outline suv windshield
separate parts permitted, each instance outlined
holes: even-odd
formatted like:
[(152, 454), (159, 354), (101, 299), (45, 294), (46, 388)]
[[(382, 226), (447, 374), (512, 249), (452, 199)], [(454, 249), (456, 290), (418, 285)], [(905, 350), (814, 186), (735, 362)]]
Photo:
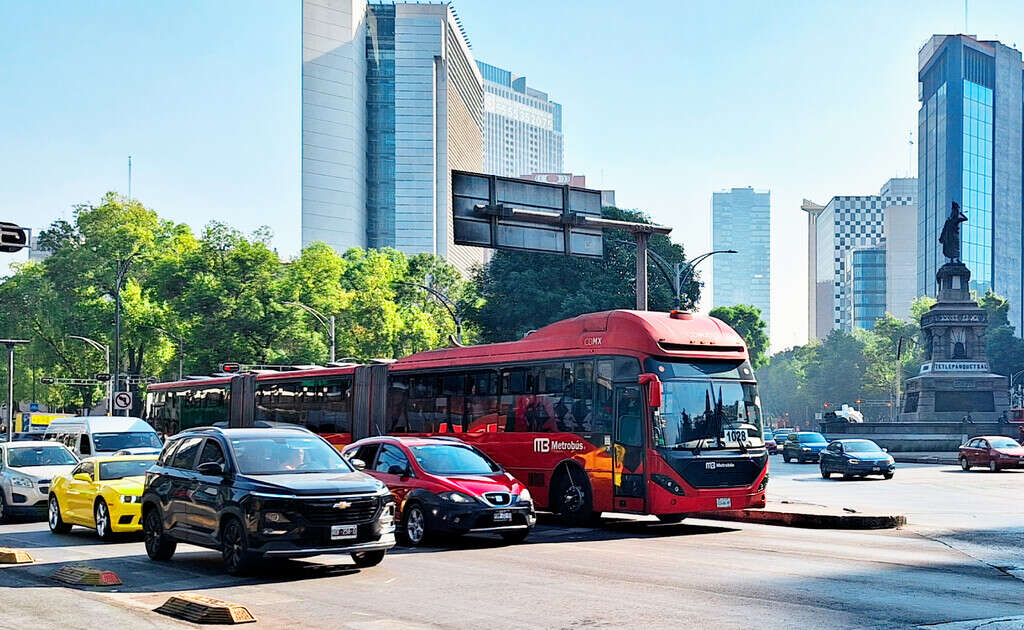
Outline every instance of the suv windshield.
[(760, 402), (755, 384), (721, 380), (670, 380), (663, 383), (663, 404), (655, 417), (655, 431), (656, 441), (660, 446), (687, 448), (735, 448), (739, 446), (763, 446)]
[(432, 445), (413, 446), (411, 450), (422, 468), (431, 474), (446, 475), (487, 475), (500, 472), (501, 468), (481, 454), (469, 447), (446, 444), (430, 444)]
[(154, 465), (156, 458), (151, 459), (102, 462), (99, 465), (99, 480), (112, 480), (121, 479), (127, 477), (137, 477), (144, 476), (147, 470)]
[(244, 474), (342, 473), (354, 471), (338, 451), (318, 437), (310, 435), (276, 435), (265, 437), (232, 438), (230, 442), (239, 471)]
[(74, 465), (77, 461), (72, 453), (65, 448), (58, 446), (43, 446), (32, 448), (11, 448), (7, 450), (7, 465), (17, 468), (24, 467)]
[(117, 433), (96, 433), (92, 435), (96, 451), (105, 452), (115, 452), (125, 448), (146, 447), (161, 448), (162, 444), (156, 432), (119, 432)]

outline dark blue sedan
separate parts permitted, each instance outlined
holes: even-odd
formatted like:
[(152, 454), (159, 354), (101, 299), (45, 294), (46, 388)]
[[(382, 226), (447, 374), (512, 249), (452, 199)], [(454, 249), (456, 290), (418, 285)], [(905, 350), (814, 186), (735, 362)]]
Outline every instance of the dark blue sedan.
[(831, 442), (820, 454), (820, 467), (822, 478), (829, 479), (833, 473), (840, 473), (847, 479), (854, 477), (864, 477), (868, 475), (880, 475), (887, 479), (891, 479), (894, 474), (895, 467), (893, 458), (873, 441), (864, 439), (844, 439)]
[(800, 463), (807, 461), (813, 462), (818, 461), (819, 453), (828, 445), (827, 441), (822, 434), (816, 432), (800, 431), (789, 434), (781, 448), (785, 462), (789, 462), (793, 459)]

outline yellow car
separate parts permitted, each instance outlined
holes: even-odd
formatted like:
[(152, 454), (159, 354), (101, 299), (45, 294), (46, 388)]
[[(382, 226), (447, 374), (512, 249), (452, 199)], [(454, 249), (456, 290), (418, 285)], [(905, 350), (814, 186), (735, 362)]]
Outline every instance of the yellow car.
[(99, 537), (108, 541), (114, 533), (141, 531), (141, 499), (145, 478), (145, 472), (156, 462), (156, 455), (143, 456), (95, 457), (82, 460), (71, 472), (54, 478), (50, 489), (48, 505), (48, 520), (51, 531), (59, 534), (68, 533), (74, 524), (96, 529)]

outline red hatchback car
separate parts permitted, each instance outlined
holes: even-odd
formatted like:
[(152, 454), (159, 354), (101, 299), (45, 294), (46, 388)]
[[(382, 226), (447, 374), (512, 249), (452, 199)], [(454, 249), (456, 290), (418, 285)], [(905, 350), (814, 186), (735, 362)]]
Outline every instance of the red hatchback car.
[(1024, 450), (1019, 443), (1010, 438), (1002, 436), (980, 436), (972, 438), (959, 448), (959, 461), (962, 469), (966, 471), (975, 466), (981, 466), (986, 467), (993, 472), (1006, 468), (1024, 467)]
[(455, 438), (422, 438), (383, 436), (364, 439), (345, 447), (342, 452), (356, 467), (385, 483), (391, 491), (398, 507), (396, 517), (400, 524), (399, 531), (405, 543), (412, 546), (422, 545), (436, 534), (496, 533), (509, 543), (521, 542), (528, 536), (536, 522), (536, 515), (531, 495), (526, 487), (479, 450)]

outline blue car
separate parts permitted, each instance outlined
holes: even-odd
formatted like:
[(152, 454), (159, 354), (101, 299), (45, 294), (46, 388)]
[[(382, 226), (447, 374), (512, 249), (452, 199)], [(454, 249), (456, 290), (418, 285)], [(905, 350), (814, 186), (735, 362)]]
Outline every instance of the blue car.
[(828, 443), (821, 433), (801, 431), (790, 433), (787, 437), (782, 447), (783, 460), (788, 463), (792, 460), (802, 463), (808, 461), (815, 462), (819, 461), (819, 453), (827, 447)]
[(832, 441), (826, 449), (820, 452), (820, 467), (822, 478), (829, 479), (833, 473), (842, 474), (845, 479), (870, 475), (880, 475), (887, 479), (891, 479), (894, 474), (895, 467), (893, 458), (873, 441), (865, 439), (845, 439)]

